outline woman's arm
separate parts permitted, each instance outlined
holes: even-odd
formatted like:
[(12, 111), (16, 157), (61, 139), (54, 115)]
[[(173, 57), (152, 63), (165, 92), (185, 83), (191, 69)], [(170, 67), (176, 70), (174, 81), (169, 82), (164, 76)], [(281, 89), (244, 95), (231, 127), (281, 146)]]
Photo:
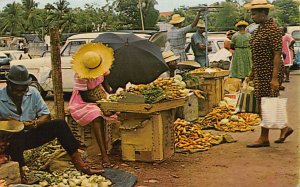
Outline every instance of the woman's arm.
[(271, 86), (272, 90), (278, 90), (279, 88), (279, 84), (278, 77), (281, 61), (281, 52), (276, 52), (278, 51), (274, 52), (274, 60), (273, 58), (274, 65), (272, 75)]

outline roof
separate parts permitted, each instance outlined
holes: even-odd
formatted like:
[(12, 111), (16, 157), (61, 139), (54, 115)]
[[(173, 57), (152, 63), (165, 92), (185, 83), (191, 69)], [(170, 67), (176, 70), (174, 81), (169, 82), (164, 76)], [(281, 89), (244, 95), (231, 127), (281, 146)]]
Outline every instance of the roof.
[(28, 43), (42, 43), (43, 42), (39, 36), (38, 34), (24, 34), (24, 36)]
[(172, 15), (174, 13), (172, 12), (160, 12), (160, 14), (159, 12), (160, 16), (167, 17)]

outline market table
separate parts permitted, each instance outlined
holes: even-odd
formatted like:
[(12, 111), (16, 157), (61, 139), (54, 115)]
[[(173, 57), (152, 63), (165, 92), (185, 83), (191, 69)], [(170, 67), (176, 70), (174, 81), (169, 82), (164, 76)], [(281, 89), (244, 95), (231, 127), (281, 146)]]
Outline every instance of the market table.
[(184, 105), (188, 99), (188, 96), (176, 99), (154, 104), (121, 102), (99, 101), (97, 102), (98, 106), (104, 111), (116, 111), (121, 112), (120, 116), (121, 122), (120, 128), (121, 134), (122, 159), (128, 161), (142, 161), (149, 162), (162, 161), (170, 157), (174, 154), (174, 136), (173, 125), (175, 118), (176, 108)]

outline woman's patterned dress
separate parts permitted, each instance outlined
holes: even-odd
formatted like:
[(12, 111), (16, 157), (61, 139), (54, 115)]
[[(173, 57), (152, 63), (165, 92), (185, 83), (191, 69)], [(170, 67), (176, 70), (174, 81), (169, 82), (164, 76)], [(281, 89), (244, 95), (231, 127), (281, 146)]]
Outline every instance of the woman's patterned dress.
[[(261, 97), (275, 97), (279, 95), (279, 93), (277, 90), (276, 92), (272, 91), (270, 81), (271, 83), (274, 64), (274, 52), (277, 51), (281, 53), (282, 49), (282, 32), (272, 19), (266, 21), (264, 26), (259, 26), (259, 27), (252, 36), (250, 41), (250, 45), (252, 50), (252, 57), (253, 63), (252, 72), (254, 80), (255, 96), (260, 104)], [(278, 77), (280, 83), (282, 78), (282, 73), (281, 66), (279, 71), (279, 75)]]

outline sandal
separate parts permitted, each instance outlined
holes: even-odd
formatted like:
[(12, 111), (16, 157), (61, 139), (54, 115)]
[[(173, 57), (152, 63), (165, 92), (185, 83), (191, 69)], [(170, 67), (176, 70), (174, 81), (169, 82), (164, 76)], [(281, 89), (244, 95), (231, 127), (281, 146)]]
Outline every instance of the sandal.
[(293, 129), (289, 127), (283, 138), (280, 137), (280, 138), (274, 141), (274, 143), (284, 143), (285, 139), (292, 134), (294, 130)]
[(266, 147), (270, 147), (270, 145), (269, 141), (260, 143), (247, 144), (247, 146), (245, 147), (250, 148), (255, 148)]

